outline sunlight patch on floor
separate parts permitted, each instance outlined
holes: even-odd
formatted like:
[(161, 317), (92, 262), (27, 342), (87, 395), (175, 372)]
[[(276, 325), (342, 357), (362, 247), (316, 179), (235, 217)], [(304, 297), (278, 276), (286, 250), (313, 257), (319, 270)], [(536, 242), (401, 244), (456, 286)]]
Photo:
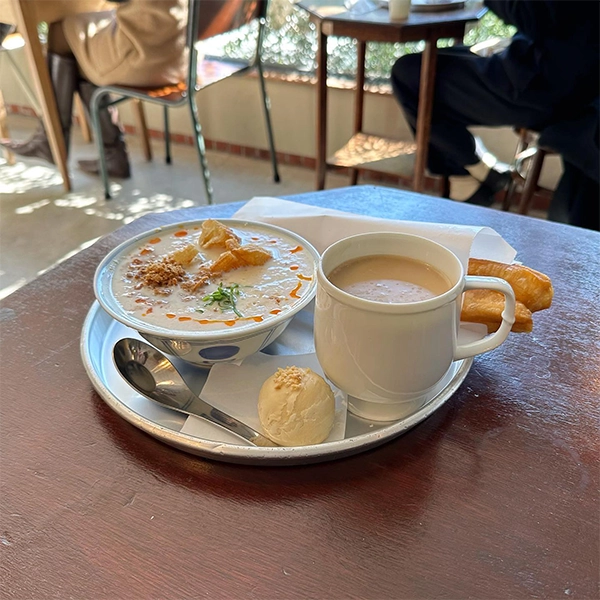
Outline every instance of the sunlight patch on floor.
[(48, 267), (39, 271), (37, 274), (37, 276), (41, 275), (68, 259), (77, 254), (81, 251), (89, 247), (99, 240), (103, 236), (100, 236), (93, 239), (87, 241), (83, 243), (76, 248), (66, 254), (59, 259), (54, 263)]
[(26, 205), (19, 207), (15, 209), (15, 214), (23, 215), (24, 214), (32, 214), (36, 210), (50, 204), (51, 201), (48, 199), (45, 199)]
[[(14, 213), (20, 215), (27, 215), (51, 204), (58, 208), (81, 210), (87, 215), (113, 221), (121, 221), (125, 224), (149, 213), (157, 213), (192, 207), (197, 204), (189, 198), (180, 198), (164, 193), (157, 193), (145, 196), (142, 191), (137, 189), (129, 193), (123, 198), (118, 198), (123, 189), (121, 184), (112, 182), (111, 189), (114, 199), (104, 200), (102, 186), (83, 192), (70, 192), (58, 198), (46, 198), (15, 208)], [(0, 160), (0, 194), (22, 194), (36, 190), (44, 190), (57, 185), (62, 186), (62, 179), (54, 167), (47, 167), (19, 162), (9, 167), (5, 160)], [(61, 194), (60, 189), (55, 193)]]
[(28, 165), (22, 162), (16, 162), (13, 166), (8, 166), (5, 159), (0, 159), (0, 194), (23, 194), (32, 190), (58, 185), (62, 185), (62, 178), (54, 166), (32, 165)]
[(66, 198), (62, 198), (54, 200), (54, 205), (58, 207), (65, 208), (85, 208), (98, 202), (98, 198), (84, 194), (74, 193), (70, 193)]
[[(103, 236), (100, 236), (85, 242), (63, 256), (51, 265), (37, 272), (36, 277), (45, 273), (66, 260), (92, 245)], [(0, 289), (0, 300), (8, 296), (29, 282), (29, 279), (25, 278), (21, 278), (12, 284), (4, 288)], [(3, 271), (0, 271), (0, 275), (2, 275)]]

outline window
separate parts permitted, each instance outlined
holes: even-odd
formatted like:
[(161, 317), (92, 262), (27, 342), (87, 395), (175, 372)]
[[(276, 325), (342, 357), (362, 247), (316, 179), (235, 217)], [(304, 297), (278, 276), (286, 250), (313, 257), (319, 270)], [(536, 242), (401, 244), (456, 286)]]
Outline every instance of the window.
[[(263, 48), (263, 62), (270, 69), (312, 76), (316, 69), (315, 61), (317, 46), (315, 29), (306, 12), (292, 4), (289, 0), (270, 0), (266, 33)], [(407, 53), (418, 52), (423, 49), (423, 43), (391, 44), (372, 43), (367, 45), (366, 66), (367, 80), (373, 84), (387, 83), (392, 66), (397, 58)], [(356, 41), (352, 39), (329, 37), (328, 42), (328, 64), (329, 72), (342, 79), (354, 79), (356, 70)], [(243, 59), (251, 55), (252, 49), (246, 41), (247, 33), (240, 31), (212, 41), (205, 49), (206, 54), (234, 59)], [(465, 44), (470, 45), (494, 37), (511, 37), (514, 33), (516, 28), (506, 25), (492, 13), (488, 12), (480, 21), (468, 31), (465, 37)], [(440, 40), (439, 46), (447, 46), (453, 44), (453, 40)]]

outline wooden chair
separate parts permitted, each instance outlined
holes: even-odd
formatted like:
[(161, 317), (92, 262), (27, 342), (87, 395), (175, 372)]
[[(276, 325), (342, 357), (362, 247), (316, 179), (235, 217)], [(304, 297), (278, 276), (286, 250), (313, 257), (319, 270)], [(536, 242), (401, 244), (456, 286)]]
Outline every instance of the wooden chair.
[[(538, 189), (539, 180), (545, 156), (552, 151), (546, 148), (539, 147), (537, 143), (538, 134), (528, 129), (518, 127), (516, 131), (519, 138), (511, 166), (511, 172), (512, 178), (503, 201), (503, 210), (508, 211), (513, 203), (517, 192), (520, 187), (521, 193), (518, 208), (520, 214), (527, 215), (535, 193)], [(510, 44), (510, 38), (499, 38), (495, 37), (471, 46), (470, 51), (480, 56), (490, 56), (503, 50)], [(449, 193), (449, 182), (444, 180), (442, 194)]]
[(511, 168), (512, 179), (503, 201), (503, 210), (509, 211), (513, 203), (517, 192), (520, 187), (520, 197), (517, 212), (523, 215), (528, 214), (535, 193), (539, 188), (539, 180), (545, 158), (552, 150), (538, 145), (538, 134), (528, 129), (517, 129), (519, 139)]
[[(280, 182), (270, 116), (270, 103), (266, 92), (261, 53), (268, 0), (189, 0), (187, 47), (189, 51), (189, 62), (186, 80), (176, 85), (155, 89), (134, 88), (114, 85), (98, 88), (92, 98), (92, 124), (100, 155), (100, 164), (106, 199), (111, 197), (98, 117), (99, 110), (131, 98), (146, 102), (156, 103), (163, 107), (166, 163), (171, 164), (168, 108), (188, 104), (194, 128), (194, 138), (197, 149), (208, 202), (212, 205), (213, 193), (205, 152), (205, 144), (198, 116), (195, 92), (233, 75), (244, 74), (253, 69), (257, 70), (265, 117), (274, 181)], [(248, 61), (238, 62), (200, 58), (196, 43), (224, 33), (231, 32), (251, 23), (256, 23), (256, 46), (253, 58)]]

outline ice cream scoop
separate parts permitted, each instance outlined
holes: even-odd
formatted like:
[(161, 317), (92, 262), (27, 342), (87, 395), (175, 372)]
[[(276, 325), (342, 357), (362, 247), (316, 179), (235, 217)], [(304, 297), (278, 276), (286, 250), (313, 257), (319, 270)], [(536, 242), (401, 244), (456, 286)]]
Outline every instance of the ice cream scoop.
[(258, 410), (260, 421), (265, 434), (274, 441), (284, 446), (302, 446), (320, 443), (328, 437), (333, 426), (335, 414), (335, 402), (333, 390), (324, 379), (310, 369), (292, 366), (281, 368), (264, 382), (259, 393)]

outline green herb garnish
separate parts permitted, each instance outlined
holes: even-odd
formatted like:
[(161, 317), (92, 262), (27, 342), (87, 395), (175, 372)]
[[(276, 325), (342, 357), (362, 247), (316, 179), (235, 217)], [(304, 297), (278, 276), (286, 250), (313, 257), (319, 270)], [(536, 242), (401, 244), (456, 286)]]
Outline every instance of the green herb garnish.
[(242, 318), (243, 316), (238, 310), (236, 306), (237, 297), (240, 296), (239, 284), (234, 283), (229, 286), (223, 287), (223, 283), (220, 283), (217, 289), (210, 294), (206, 295), (203, 299), (205, 306), (209, 306), (215, 303), (217, 303), (222, 311), (230, 309), (239, 317)]

